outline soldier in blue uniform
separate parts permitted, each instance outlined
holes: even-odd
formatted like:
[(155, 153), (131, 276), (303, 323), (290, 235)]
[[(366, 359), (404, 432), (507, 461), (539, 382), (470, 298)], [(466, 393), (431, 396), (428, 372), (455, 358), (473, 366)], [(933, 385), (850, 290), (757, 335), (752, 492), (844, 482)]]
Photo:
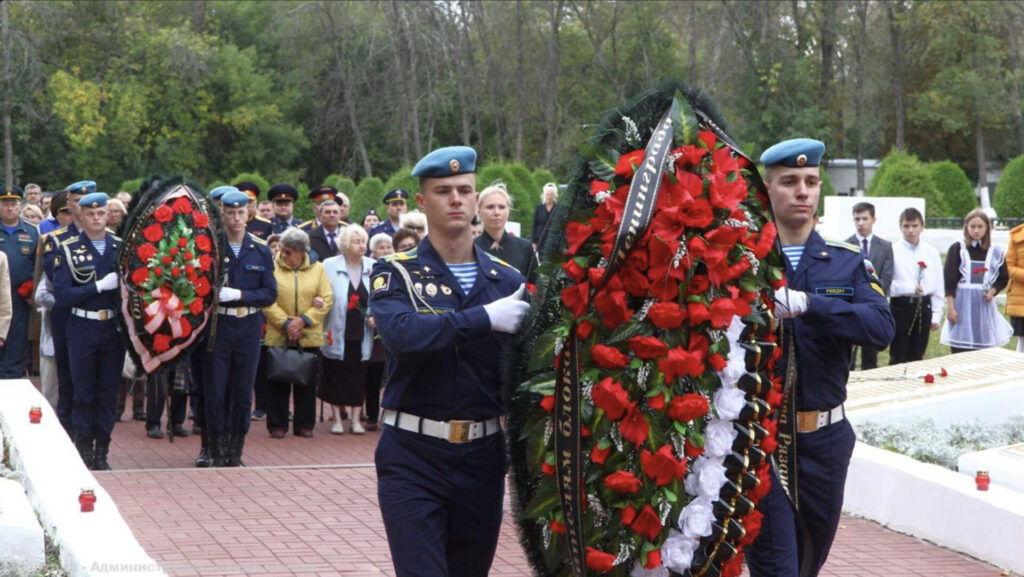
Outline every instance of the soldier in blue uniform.
[[(53, 339), (58, 379), (58, 399), (57, 412), (59, 421), (70, 436), (74, 437), (74, 430), (72, 421), (73, 389), (73, 381), (69, 363), (66, 330), (71, 312), (71, 306), (58, 298), (50, 314), (51, 334)], [(44, 236), (42, 243), (42, 271), (53, 286), (55, 282), (54, 265), (62, 243), (68, 239), (77, 238), (80, 232), (81, 217), (79, 200), (89, 194), (96, 192), (96, 183), (92, 181), (78, 181), (65, 188), (67, 194), (66, 207), (71, 210), (72, 221), (66, 226)]]
[(499, 420), (503, 408), (499, 367), (503, 333), (515, 333), (529, 307), (523, 299), (526, 281), (514, 268), (473, 246), (469, 221), (476, 215), (475, 151), (467, 147), (448, 147), (432, 151), (417, 164), (412, 174), (421, 179), (416, 201), (428, 218), (430, 234), (418, 247), (378, 263), (372, 272), (370, 310), (387, 351), (388, 383), (382, 403), (384, 428), (375, 453), (380, 505), (397, 576), (486, 576), (494, 556), (501, 518), (505, 468), (504, 439)]
[(323, 185), (311, 191), (307, 196), (311, 200), (313, 215), (315, 217), (302, 223), (297, 227), (308, 234), (320, 226), (319, 213), (320, 205), (325, 201), (329, 200), (339, 202), (339, 192), (335, 187), (327, 185)]
[(280, 234), (290, 227), (296, 227), (303, 223), (293, 216), (294, 208), (294, 203), (298, 198), (298, 191), (292, 186), (288, 184), (277, 184), (268, 191), (268, 197), (274, 204), (274, 216), (270, 219), (273, 234)]
[(245, 231), (260, 239), (266, 241), (273, 232), (273, 228), (269, 220), (261, 217), (257, 214), (257, 208), (261, 191), (260, 187), (256, 183), (248, 181), (242, 181), (233, 186), (250, 197), (250, 201), (247, 206), (248, 220)]
[(406, 212), (409, 195), (408, 191), (400, 188), (396, 188), (387, 192), (383, 198), (382, 202), (387, 206), (387, 214), (388, 218), (373, 228), (369, 233), (370, 238), (381, 232), (393, 236), (399, 227), (400, 216)]
[[(893, 337), (895, 324), (872, 264), (855, 245), (823, 239), (813, 228), (820, 191), (819, 162), (824, 153), (824, 143), (810, 139), (794, 139), (769, 147), (761, 157), (785, 262), (787, 287), (776, 292), (776, 315), (783, 320), (781, 370), (783, 375), (790, 349), (795, 346), (797, 378), (795, 384), (795, 421), (797, 508), (791, 507), (778, 476), (773, 477), (770, 492), (757, 506), (764, 514), (761, 533), (747, 554), (751, 577), (797, 577), (802, 559), (807, 559), (809, 575), (817, 575), (828, 555), (840, 519), (846, 475), (856, 436), (844, 413), (852, 345), (884, 349)], [(806, 534), (801, 536), (797, 527), (806, 526)], [(780, 437), (780, 451), (785, 451)]]
[(0, 191), (0, 250), (6, 254), (9, 268), (10, 288), (13, 312), (11, 324), (6, 339), (0, 349), (0, 380), (25, 377), (25, 365), (28, 360), (28, 327), (34, 290), (33, 285), (38, 239), (37, 227), (20, 218), (21, 203), (23, 199), (23, 190), (16, 185), (6, 184)]
[(201, 433), (208, 438), (207, 444), (214, 466), (240, 466), (245, 437), (249, 429), (254, 384), (260, 351), (260, 332), (264, 320), (260, 309), (276, 302), (277, 284), (273, 274), (273, 259), (266, 242), (246, 232), (249, 196), (234, 189), (221, 196), (222, 214), (227, 241), (223, 259), (227, 278), (219, 293), (218, 315), (213, 350), (206, 355), (205, 396), (205, 422)]
[(111, 436), (116, 418), (117, 392), (124, 359), (124, 349), (116, 321), (119, 302), (116, 260), (121, 240), (106, 230), (108, 196), (104, 193), (90, 193), (79, 200), (82, 229), (79, 234), (62, 242), (54, 259), (54, 290), (57, 301), (71, 307), (67, 327), (67, 349), (74, 386), (72, 419), (76, 446), (85, 464), (93, 470), (110, 470), (107, 460)]

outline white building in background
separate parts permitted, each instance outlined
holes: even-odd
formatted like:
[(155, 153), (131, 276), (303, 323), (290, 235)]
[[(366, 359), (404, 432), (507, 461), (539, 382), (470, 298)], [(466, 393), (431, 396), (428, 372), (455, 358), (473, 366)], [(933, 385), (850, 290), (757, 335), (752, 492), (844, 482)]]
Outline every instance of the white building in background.
[[(838, 196), (861, 196), (865, 193), (857, 190), (857, 174), (856, 159), (831, 159), (826, 166), (826, 171)], [(882, 162), (877, 159), (864, 159), (865, 187), (867, 187)]]

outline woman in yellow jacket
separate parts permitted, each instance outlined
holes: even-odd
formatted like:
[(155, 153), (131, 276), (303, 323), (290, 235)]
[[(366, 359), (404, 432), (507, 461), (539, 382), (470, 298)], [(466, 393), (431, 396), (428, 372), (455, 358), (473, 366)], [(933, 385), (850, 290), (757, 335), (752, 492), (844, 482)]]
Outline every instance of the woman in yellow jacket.
[[(293, 346), (297, 343), (303, 350), (317, 354), (324, 343), (324, 320), (333, 302), (332, 290), (323, 265), (318, 262), (310, 264), (309, 255), (309, 236), (298, 228), (289, 228), (280, 237), (280, 252), (275, 259), (274, 275), (278, 285), (277, 301), (262, 310), (267, 320), (265, 342), (266, 347)], [(317, 384), (313, 382), (303, 385), (271, 381), (267, 426), (272, 438), (284, 438), (288, 428), (289, 397), (292, 397), (294, 408), (294, 435), (306, 438), (313, 437)]]
[(1024, 224), (1014, 227), (1010, 232), (1010, 237), (1006, 257), (1006, 262), (1010, 278), (1009, 285), (1007, 291), (1006, 313), (1009, 317), (1014, 330), (1014, 335), (1018, 337), (1017, 346), (1017, 352), (1024, 352)]

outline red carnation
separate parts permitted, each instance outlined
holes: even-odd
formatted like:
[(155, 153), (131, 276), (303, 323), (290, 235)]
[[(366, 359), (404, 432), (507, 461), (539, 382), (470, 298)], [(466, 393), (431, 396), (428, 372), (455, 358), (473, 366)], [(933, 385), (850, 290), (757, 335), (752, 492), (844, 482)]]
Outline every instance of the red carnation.
[(202, 299), (196, 298), (190, 304), (188, 308), (190, 312), (194, 315), (199, 315), (203, 310), (203, 303)]
[(659, 360), (658, 365), (665, 377), (666, 382), (671, 383), (678, 377), (685, 376), (697, 377), (704, 371), (703, 356), (698, 352), (691, 352), (677, 346), (669, 351), (667, 357)]
[(545, 461), (546, 462), (542, 463), (541, 469), (544, 474), (548, 476), (555, 476), (556, 470), (554, 466)]
[(761, 449), (768, 454), (772, 453), (777, 447), (777, 441), (776, 437), (777, 433), (778, 421), (773, 419), (765, 419), (762, 424), (769, 434), (761, 441)]
[(592, 180), (590, 184), (590, 193), (593, 197), (600, 192), (607, 192), (610, 187), (610, 183), (599, 180)]
[(187, 339), (191, 334), (192, 330), (192, 326), (186, 318), (180, 318), (181, 324), (182, 332), (181, 339)]
[(587, 547), (585, 558), (587, 568), (595, 571), (604, 572), (612, 571), (617, 556), (597, 550), (591, 547)]
[(721, 355), (717, 353), (713, 353), (708, 356), (708, 363), (717, 371), (722, 371), (727, 366), (727, 362), (725, 358)]
[(630, 404), (629, 408), (624, 419), (619, 422), (619, 429), (621, 434), (624, 439), (638, 446), (647, 440), (649, 433), (649, 425), (645, 416), (636, 406), (635, 402)]
[(945, 367), (941, 367), (940, 370), (940, 376), (944, 377), (948, 377), (948, 372)]
[(194, 256), (192, 252), (190, 251), (185, 251), (183, 254), (185, 260), (193, 260)]
[(621, 155), (617, 163), (615, 170), (615, 174), (628, 179), (632, 177), (635, 172), (634, 166), (638, 166), (643, 162), (645, 154), (645, 150), (635, 150)]
[(603, 482), (605, 487), (609, 489), (620, 493), (633, 494), (638, 492), (642, 486), (642, 482), (631, 472), (627, 471), (617, 471), (605, 477)]
[(171, 338), (169, 335), (162, 334), (158, 334), (154, 336), (153, 344), (154, 352), (161, 353), (166, 351), (170, 348)]
[(577, 263), (575, 259), (570, 259), (560, 267), (565, 271), (568, 277), (577, 283), (583, 280), (586, 276), (586, 270)]
[(552, 519), (550, 524), (550, 528), (553, 532), (561, 534), (566, 534), (566, 530), (564, 524), (557, 521), (557, 519)]
[(654, 304), (649, 308), (647, 316), (655, 327), (666, 329), (676, 329), (680, 327), (687, 318), (687, 311), (674, 302), (659, 302)]
[(668, 352), (668, 348), (662, 341), (655, 337), (634, 336), (628, 339), (627, 344), (637, 357), (648, 360), (656, 359), (665, 356)]
[(688, 393), (683, 395), (675, 397), (670, 401), (668, 409), (668, 415), (673, 419), (682, 422), (689, 422), (704, 415), (708, 412), (708, 400), (703, 395), (696, 393)]
[(929, 373), (930, 374), (926, 374), (924, 378), (924, 382), (929, 384), (934, 383), (935, 379), (933, 375)]
[(741, 546), (748, 546), (752, 544), (760, 532), (763, 518), (763, 513), (755, 509), (741, 519), (741, 522), (745, 530), (745, 534), (740, 543)]
[(184, 268), (187, 275), (191, 280), (195, 275), (195, 270), (194, 266), (190, 264), (186, 264)]
[(918, 263), (919, 268), (924, 269), (928, 268), (927, 267), (927, 264), (923, 261), (918, 261), (917, 265)]
[(187, 246), (188, 242), (187, 238), (181, 237), (183, 238), (179, 238), (177, 242), (177, 246), (180, 248), (184, 248)]
[(199, 256), (199, 260), (200, 270), (204, 272), (208, 271), (212, 263), (212, 256), (204, 254)]
[(627, 506), (619, 510), (620, 520), (624, 526), (630, 526), (636, 518), (637, 511), (633, 505), (627, 505)]
[(168, 253), (173, 256), (177, 256), (180, 250), (176, 247), (170, 247)]
[(569, 222), (566, 227), (566, 237), (568, 242), (568, 246), (565, 254), (570, 255), (574, 255), (590, 237), (594, 231), (592, 227), (588, 224), (575, 222)]
[(163, 256), (160, 260), (162, 264), (166, 265), (170, 265), (173, 261), (174, 260), (172, 256)]
[(621, 383), (614, 381), (610, 378), (605, 378), (592, 388), (591, 395), (594, 406), (602, 410), (611, 421), (618, 421), (625, 415), (626, 411), (629, 407), (629, 397), (627, 392), (623, 388)]
[(20, 285), (17, 290), (18, 294), (24, 299), (29, 299), (31, 294), (32, 294), (35, 286), (33, 280), (29, 279), (31, 280), (27, 280)]
[(602, 368), (621, 368), (627, 366), (629, 362), (629, 357), (617, 349), (606, 345), (596, 344), (591, 350), (591, 357), (595, 364)]
[(204, 297), (209, 293), (211, 289), (209, 283), (206, 278), (201, 277), (195, 283), (194, 287), (196, 294), (200, 297)]
[(644, 565), (644, 569), (654, 569), (662, 565), (660, 550), (658, 549), (654, 549), (648, 552), (647, 559)]
[(657, 513), (650, 505), (646, 505), (639, 513), (631, 526), (633, 531), (650, 541), (655, 541), (662, 531), (663, 526)]
[(156, 209), (153, 214), (154, 218), (157, 222), (164, 223), (169, 222), (173, 216), (173, 212), (171, 208), (166, 205), (162, 205)]
[(163, 268), (158, 266), (153, 269), (153, 273), (158, 277), (164, 276), (163, 275), (164, 270)]
[(149, 270), (146, 268), (138, 268), (132, 273), (131, 277), (132, 283), (137, 286), (141, 286), (145, 283), (149, 276)]
[(204, 214), (199, 212), (195, 212), (193, 218), (194, 226), (198, 228), (205, 228), (209, 226), (209, 218)]
[(551, 413), (555, 406), (555, 399), (554, 395), (547, 395), (542, 398), (539, 404), (546, 412)]
[(580, 284), (570, 286), (562, 290), (561, 295), (561, 299), (566, 308), (572, 312), (576, 319), (586, 313), (588, 304), (590, 285), (585, 282)]
[(660, 392), (653, 396), (647, 397), (647, 404), (650, 409), (657, 411), (662, 411), (665, 407), (665, 392)]
[(604, 464), (611, 450), (611, 446), (606, 447), (605, 449), (600, 449), (596, 444), (592, 450), (590, 458), (591, 458), (591, 461), (600, 464)]
[(172, 267), (171, 272), (172, 277), (176, 278), (180, 276), (182, 270), (178, 267)]
[(347, 310), (351, 310), (356, 309), (359, 301), (359, 294), (352, 294), (349, 298), (347, 305)]
[(732, 318), (736, 313), (736, 305), (732, 299), (723, 297), (714, 299), (711, 304), (710, 310), (711, 324), (714, 328), (726, 328), (731, 322)]
[(577, 335), (580, 340), (584, 340), (588, 338), (594, 329), (594, 325), (588, 320), (582, 320), (577, 326)]
[(139, 246), (136, 251), (137, 256), (143, 261), (145, 262), (157, 255), (157, 250), (155, 246), (151, 244), (146, 243)]
[(739, 553), (737, 556), (722, 565), (720, 577), (738, 577), (742, 574), (744, 557), (743, 553)]
[(609, 329), (614, 329), (631, 318), (633, 312), (627, 305), (625, 292), (621, 290), (603, 291), (594, 297), (594, 307), (600, 315), (605, 326)]
[(145, 228), (143, 231), (143, 237), (150, 242), (157, 242), (163, 238), (164, 234), (162, 226), (158, 223), (153, 223)]
[(188, 198), (183, 196), (176, 199), (172, 206), (174, 212), (181, 214), (190, 214), (192, 211), (192, 205)]
[(655, 481), (656, 486), (660, 487), (670, 484), (673, 480), (681, 480), (686, 470), (685, 463), (675, 458), (671, 445), (664, 445), (654, 454), (645, 449), (641, 453), (641, 463), (644, 474)]
[(195, 243), (197, 248), (205, 252), (210, 252), (212, 245), (209, 237), (204, 235), (200, 235), (195, 238)]
[(690, 321), (691, 326), (695, 326), (711, 320), (711, 315), (708, 306), (702, 302), (689, 302), (687, 305), (687, 311)]
[(704, 451), (704, 448), (693, 445), (689, 439), (686, 439), (684, 445), (684, 453), (687, 458), (694, 458), (701, 455)]

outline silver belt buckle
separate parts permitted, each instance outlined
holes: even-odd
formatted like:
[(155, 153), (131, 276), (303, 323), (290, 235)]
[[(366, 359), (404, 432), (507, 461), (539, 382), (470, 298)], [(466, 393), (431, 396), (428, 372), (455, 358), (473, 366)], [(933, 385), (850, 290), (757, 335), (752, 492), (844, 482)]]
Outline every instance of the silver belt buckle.
[(469, 442), (470, 429), (474, 421), (454, 420), (449, 422), (449, 433), (446, 441), (453, 443), (464, 443)]

